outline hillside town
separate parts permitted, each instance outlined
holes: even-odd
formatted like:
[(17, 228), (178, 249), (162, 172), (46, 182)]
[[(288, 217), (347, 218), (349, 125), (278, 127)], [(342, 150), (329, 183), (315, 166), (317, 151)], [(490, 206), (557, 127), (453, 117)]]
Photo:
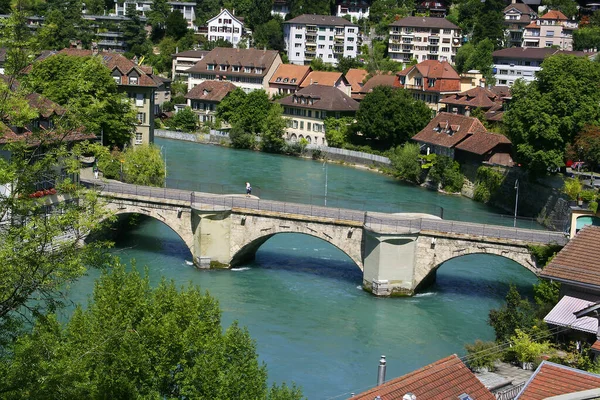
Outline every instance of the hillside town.
[[(196, 268), (229, 268), (248, 251), (254, 251), (282, 229), (300, 221), (313, 236), (324, 239), (349, 256), (363, 271), (362, 290), (372, 295), (411, 296), (436, 281), (436, 269), (448, 260), (481, 252), (511, 259), (536, 275), (536, 284), (511, 282), (499, 307), (489, 309), (486, 321), (496, 339), (460, 343), (463, 352), (450, 353), (401, 376), (386, 376), (386, 365), (395, 361), (382, 355), (376, 379), (366, 388), (347, 381), (341, 398), (423, 400), (600, 399), (600, 192), (600, 4), (592, 0), (224, 0), (170, 1), (164, 0), (0, 1), (0, 268), (0, 398), (194, 398), (303, 399), (308, 387), (273, 383), (246, 327), (222, 327), (219, 301), (191, 284), (185, 289), (164, 280), (159, 284), (112, 256), (109, 234), (139, 223), (135, 219), (115, 222), (120, 211), (167, 221), (169, 211), (177, 222), (170, 226), (191, 250)], [(314, 211), (304, 220), (300, 206), (260, 209), (261, 193), (246, 180), (244, 201), (258, 201), (234, 206), (236, 195), (210, 181), (187, 187), (167, 167), (167, 140), (193, 142), (317, 160), (324, 173), (324, 209), (328, 199), (328, 162), (376, 170), (412, 187), (444, 196), (464, 197), (496, 210), (503, 222), (484, 222), (476, 212), (460, 221), (474, 224), (468, 229), (442, 231), (424, 228), (423, 219), (458, 221), (444, 206), (433, 218), (424, 205), (380, 216), (379, 224), (404, 212), (420, 224), (418, 230), (394, 220), (396, 232), (368, 224), (369, 202), (365, 197), (362, 222), (343, 222), (341, 210), (354, 208), (347, 200), (330, 221), (326, 211)], [(67, 303), (67, 288), (83, 277), (87, 268), (100, 270), (88, 308), (78, 303), (70, 317), (56, 317)], [(260, 228), (261, 236), (249, 245), (225, 220), (240, 211), (239, 227), (247, 228), (266, 212), (287, 222)], [(337, 235), (315, 231), (313, 223), (343, 225), (342, 239), (350, 243), (356, 230), (365, 231), (359, 258), (337, 243)], [(208, 249), (222, 255), (218, 240), (239, 240), (223, 262), (200, 252)], [(427, 273), (419, 270), (418, 250), (427, 251), (433, 260)], [(283, 198), (287, 205), (303, 203), (298, 191)], [(119, 183), (122, 197), (116, 201), (106, 185)], [(187, 224), (188, 211), (192, 234), (189, 238), (176, 229)], [(374, 274), (366, 269), (374, 257), (383, 267)], [(444, 241), (456, 240), (451, 255), (443, 254)], [(534, 239), (536, 230), (555, 234), (544, 241)], [(398, 265), (410, 262), (411, 278), (406, 278)], [(210, 207), (194, 198), (209, 191)], [(264, 164), (260, 176), (281, 174)], [(168, 156), (191, 164), (181, 153)], [(376, 364), (361, 373), (375, 376)], [(98, 359), (83, 356), (100, 349)], [(348, 187), (347, 197), (363, 188)]]

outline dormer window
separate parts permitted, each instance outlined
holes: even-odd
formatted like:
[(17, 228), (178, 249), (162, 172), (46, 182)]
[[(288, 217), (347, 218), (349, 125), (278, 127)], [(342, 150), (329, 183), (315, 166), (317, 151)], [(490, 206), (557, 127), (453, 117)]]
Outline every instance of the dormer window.
[(203, 96), (207, 96), (209, 92), (207, 89), (204, 89), (203, 92)]
[(226, 71), (227, 69), (227, 65), (225, 65), (221, 64), (220, 67), (220, 71)]
[(292, 78), (290, 82), (292, 83), (296, 83), (296, 78)]
[(301, 100), (301, 104), (306, 104), (306, 98), (303, 97)]
[(255, 71), (256, 74), (262, 74), (263, 70), (262, 68), (256, 68)]
[(281, 82), (282, 78), (281, 80), (281, 77), (277, 77), (276, 82)]
[(214, 70), (215, 68), (215, 64), (207, 64), (207, 70)]
[(288, 78), (286, 78), (282, 81), (285, 83), (289, 82), (288, 81)]
[(428, 87), (431, 88), (435, 86), (436, 80), (436, 79), (431, 78), (429, 79), (428, 80)]
[(129, 84), (134, 85), (138, 85), (138, 77), (136, 76), (130, 76), (129, 79)]
[(233, 66), (232, 69), (233, 72), (238, 72), (240, 71), (240, 67), (238, 66)]
[(298, 103), (298, 97), (297, 96), (293, 96), (293, 103)]
[(244, 72), (247, 73), (251, 73), (252, 69), (251, 67), (244, 67)]
[(441, 131), (441, 127), (439, 124), (433, 128), (434, 131), (439, 133)]
[(121, 76), (113, 76), (113, 78), (116, 84), (120, 84), (121, 82)]

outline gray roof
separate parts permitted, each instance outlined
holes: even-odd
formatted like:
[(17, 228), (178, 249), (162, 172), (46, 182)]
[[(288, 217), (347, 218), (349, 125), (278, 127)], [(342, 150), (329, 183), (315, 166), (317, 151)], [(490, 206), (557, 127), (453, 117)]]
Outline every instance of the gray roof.
[(283, 22), (286, 23), (304, 24), (315, 25), (340, 26), (359, 26), (341, 17), (326, 15), (304, 14), (290, 20)]
[(513, 3), (515, 4), (510, 4), (504, 8), (503, 12), (506, 12), (514, 8), (515, 9), (524, 14), (535, 14), (534, 10), (526, 4), (520, 3)]
[[(278, 56), (278, 52), (274, 50), (246, 49), (232, 48), (222, 48), (218, 47), (210, 51), (203, 59), (199, 61), (192, 67), (185, 72), (190, 73), (201, 73), (205, 72), (215, 74), (229, 76), (259, 76), (264, 77)], [(250, 73), (245, 73), (243, 67), (263, 68), (262, 74)], [(238, 66), (242, 67), (239, 72), (233, 72), (232, 66)], [(211, 64), (217, 65), (214, 70), (208, 70), (207, 65)], [(220, 71), (219, 65), (227, 65), (227, 71)]]
[(389, 26), (414, 27), (438, 28), (447, 29), (461, 29), (451, 22), (444, 18), (430, 17), (406, 17), (394, 22)]
[(580, 56), (580, 57), (593, 55), (593, 54), (580, 51), (568, 51), (551, 48), (522, 48), (514, 47), (498, 50), (493, 52), (493, 57), (496, 58), (523, 59), (531, 59), (542, 60), (552, 55), (562, 54), (569, 55)]
[(207, 53), (208, 55), (209, 51), (197, 50), (187, 50), (189, 51), (185, 51), (177, 53), (172, 55), (174, 57), (189, 57), (202, 59)]
[[(330, 86), (316, 84), (312, 84), (298, 91), (292, 95), (276, 100), (278, 102), (284, 106), (288, 106), (318, 110), (335, 111), (357, 111), (359, 107), (359, 103), (348, 96), (337, 88)], [(301, 98), (314, 99), (314, 104), (303, 104), (294, 102), (294, 98)]]

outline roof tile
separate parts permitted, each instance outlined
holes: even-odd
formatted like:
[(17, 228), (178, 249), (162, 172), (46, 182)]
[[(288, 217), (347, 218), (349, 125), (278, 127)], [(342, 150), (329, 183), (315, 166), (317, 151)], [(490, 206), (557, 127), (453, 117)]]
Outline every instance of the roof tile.
[(591, 389), (600, 388), (600, 375), (594, 374), (584, 371), (545, 361), (543, 361), (517, 396), (515, 400), (542, 400), (549, 397), (572, 393)]

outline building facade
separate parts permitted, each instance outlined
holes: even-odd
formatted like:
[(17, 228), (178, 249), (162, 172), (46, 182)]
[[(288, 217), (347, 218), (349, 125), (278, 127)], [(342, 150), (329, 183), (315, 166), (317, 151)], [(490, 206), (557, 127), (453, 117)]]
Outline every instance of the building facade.
[(271, 11), (271, 15), (276, 16), (280, 16), (282, 19), (286, 19), (285, 18), (290, 11), (290, 5), (288, 1), (289, 0), (274, 0), (273, 3)]
[(233, 13), (226, 9), (223, 9), (218, 15), (208, 20), (207, 25), (208, 31), (207, 36), (209, 41), (225, 40), (233, 44), (234, 47), (238, 47), (239, 43), (243, 40), (242, 38), (245, 33), (243, 22), (236, 18)]
[(290, 63), (301, 65), (309, 64), (314, 59), (318, 57), (328, 64), (337, 65), (338, 59), (345, 57), (356, 58), (360, 48), (358, 26), (341, 17), (305, 14), (285, 22), (283, 26), (285, 47)]
[[(132, 6), (139, 15), (146, 17), (148, 12), (151, 11), (152, 1), (150, 0), (116, 0), (115, 3), (114, 14), (118, 16), (123, 16), (127, 15), (127, 8)], [(196, 2), (170, 1), (168, 3), (172, 11), (177, 10), (181, 12), (185, 20), (187, 21), (189, 29), (197, 30), (197, 26), (195, 24), (195, 12)]]
[(275, 101), (282, 105), (284, 109), (284, 117), (288, 118), (288, 127), (286, 131), (286, 140), (294, 142), (304, 139), (310, 144), (314, 144), (326, 146), (325, 127), (324, 121), (329, 117), (339, 118), (344, 117), (353, 117), (358, 109), (359, 104), (341, 91), (334, 87), (321, 85), (317, 84), (313, 84), (300, 90), (292, 95)]
[(337, 0), (336, 3), (336, 16), (343, 17), (349, 15), (353, 21), (355, 20), (357, 21), (361, 19), (369, 17), (370, 1), (364, 0)]
[(517, 3), (513, 0), (513, 2), (503, 10), (506, 41), (505, 46), (509, 48), (512, 47), (521, 47), (523, 40), (523, 32), (528, 25), (537, 18), (537, 14), (527, 4)]
[(571, 51), (573, 48), (573, 31), (578, 29), (578, 23), (574, 21), (570, 21), (561, 11), (551, 10), (525, 27), (523, 35), (523, 47), (530, 48), (540, 48), (556, 46), (560, 49)]
[(188, 78), (188, 74), (187, 71), (192, 67), (199, 61), (203, 59), (206, 54), (208, 54), (208, 51), (192, 50), (177, 53), (172, 56), (172, 75), (173, 80), (182, 80), (187, 82)]
[(305, 66), (290, 64), (280, 64), (276, 71), (271, 78), (269, 84), (269, 92), (270, 96), (286, 95), (295, 93), (300, 89), (300, 85), (311, 71), (310, 66)]
[(230, 82), (224, 81), (206, 81), (196, 86), (185, 95), (187, 102), (187, 106), (191, 107), (194, 112), (198, 115), (199, 122), (202, 124), (215, 122), (216, 108), (219, 103), (230, 93), (236, 89), (236, 86)]
[(453, 63), (458, 49), (461, 45), (462, 37), (460, 28), (444, 18), (426, 17), (407, 17), (394, 22), (390, 26), (390, 34), (388, 48), (389, 57), (393, 60), (405, 64), (409, 63), (414, 59), (419, 62), (427, 60), (432, 60), (447, 61)]
[(189, 69), (188, 90), (192, 90), (194, 86), (198, 85), (207, 80), (228, 81), (248, 93), (254, 90), (262, 90), (269, 91), (269, 82), (282, 61), (277, 51), (270, 50), (229, 48), (216, 48), (208, 52), (204, 58)]

